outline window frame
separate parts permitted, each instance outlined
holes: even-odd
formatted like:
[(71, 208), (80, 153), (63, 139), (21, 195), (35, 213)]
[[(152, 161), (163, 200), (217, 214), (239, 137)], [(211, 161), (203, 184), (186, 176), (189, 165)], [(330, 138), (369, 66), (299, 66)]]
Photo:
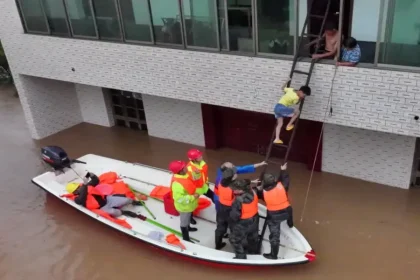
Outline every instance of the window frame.
[(74, 32), (73, 27), (71, 23), (71, 20), (68, 13), (68, 5), (67, 1), (74, 1), (72, 0), (62, 0), (64, 1), (67, 17), (68, 23), (71, 29), (71, 36), (72, 38), (76, 38), (92, 40), (99, 40), (99, 34), (97, 26), (96, 17), (95, 12), (94, 14), (93, 4), (92, 0), (88, 0), (93, 20), (94, 28), (96, 36), (95, 36), (75, 35)]
[[(255, 9), (254, 0), (250, 0), (251, 2), (251, 13), (252, 21), (251, 19), (252, 26), (252, 30), (253, 50), (254, 51), (250, 52), (231, 50), (230, 45), (229, 22), (227, 0), (220, 0), (224, 2), (224, 7), (225, 13), (226, 25), (225, 23), (226, 29), (227, 49), (221, 49), (220, 53), (227, 54), (232, 54), (243, 56), (248, 56), (257, 57), (257, 55), (255, 45), (256, 32), (255, 31), (256, 26), (255, 23)], [(237, 8), (237, 10), (241, 10), (241, 8)], [(232, 7), (231, 10), (233, 10)]]
[[(117, 0), (110, 0), (114, 2), (114, 6), (116, 13), (116, 18), (118, 22), (118, 26), (120, 34), (119, 38), (103, 37), (101, 38), (97, 22), (95, 7), (94, 3), (92, 2), (95, 0), (89, 0), (91, 4), (92, 15), (94, 16), (95, 23), (96, 33), (98, 37), (98, 40), (108, 42), (124, 42), (124, 37), (122, 28), (121, 23), (121, 16), (119, 8), (119, 3), (117, 3)], [(102, 0), (97, 0), (100, 1)]]
[(294, 37), (293, 42), (294, 46), (293, 47), (293, 53), (292, 55), (286, 54), (268, 53), (260, 52), (259, 47), (259, 42), (258, 19), (258, 1), (265, 1), (263, 0), (253, 0), (254, 4), (253, 13), (254, 13), (253, 18), (255, 18), (255, 23), (252, 24), (255, 28), (255, 38), (254, 42), (255, 46), (255, 55), (258, 57), (276, 58), (279, 59), (289, 60), (293, 59), (297, 51), (298, 38), (300, 34), (298, 30), (299, 26), (299, 20), (298, 16), (299, 14), (298, 10), (299, 6), (299, 0), (290, 0), (293, 1), (294, 13), (295, 20), (294, 25), (295, 25), (293, 37)]
[[(217, 1), (221, 1), (223, 4), (224, 17), (225, 21), (226, 43), (226, 49), (223, 49), (221, 43), (220, 37), (221, 35), (219, 35), (219, 39), (220, 45), (219, 43), (220, 48), (219, 48), (221, 53), (229, 53), (230, 51), (230, 39), (229, 32), (228, 19), (227, 0), (215, 0), (217, 6)], [(217, 7), (217, 14), (219, 15), (219, 7)], [(220, 27), (219, 18), (218, 16), (218, 18), (218, 23)], [(220, 30), (219, 33), (220, 34)]]
[(28, 26), (24, 12), (22, 1), (24, 0), (16, 0), (19, 6), (20, 13), (24, 22), (25, 26), (25, 31), (29, 34), (34, 34), (51, 35), (51, 31), (50, 28), (45, 11), (44, 7), (41, 0), (32, 0), (34, 1), (38, 1), (39, 4), (41, 8), (43, 16), (43, 18), (47, 28), (47, 32), (39, 31), (31, 31), (28, 27)]
[[(153, 0), (149, 0), (149, 10), (150, 20), (152, 24), (153, 33), (152, 33), (154, 40), (154, 45), (157, 46), (168, 46), (172, 47), (176, 49), (186, 49), (184, 30), (183, 15), (182, 11), (181, 2), (183, 0), (176, 0), (178, 2), (178, 10), (180, 17), (181, 24), (180, 28), (181, 34), (181, 39), (182, 43), (181, 44), (167, 43), (158, 42), (156, 39), (155, 28), (154, 23), (153, 25), (154, 19), (152, 13), (152, 7), (150, 3), (150, 1), (154, 1)], [(176, 1), (174, 0), (172, 0), (172, 1)]]
[(119, 17), (120, 17), (120, 23), (122, 31), (123, 41), (124, 42), (135, 44), (141, 44), (154, 45), (155, 43), (155, 38), (153, 30), (153, 26), (151, 17), (150, 0), (143, 0), (147, 2), (146, 3), (149, 16), (149, 29), (151, 40), (152, 41), (147, 41), (133, 40), (127, 39), (124, 21), (124, 15), (122, 11), (121, 5), (121, 1), (119, 0), (115, 0), (117, 1)]
[(65, 0), (54, 0), (57, 1), (61, 1), (63, 5), (65, 16), (66, 23), (68, 30), (68, 36), (66, 36), (58, 34), (53, 34), (49, 25), (48, 18), (47, 13), (46, 15), (45, 8), (43, 2), (45, 0), (40, 0), (43, 6), (43, 9), (44, 15), (47, 21), (49, 29), (50, 29), (50, 36), (66, 38), (72, 38), (72, 32), (70, 28), (70, 22), (68, 16), (67, 8), (65, 4)]
[(219, 13), (217, 4), (217, 0), (212, 0), (215, 11), (215, 20), (214, 18), (216, 25), (216, 37), (217, 35), (216, 42), (216, 48), (198, 46), (190, 45), (188, 45), (187, 34), (185, 19), (184, 12), (184, 0), (180, 0), (182, 13), (182, 27), (184, 36), (185, 48), (188, 49), (200, 50), (217, 51), (221, 49), (220, 35), (219, 24)]

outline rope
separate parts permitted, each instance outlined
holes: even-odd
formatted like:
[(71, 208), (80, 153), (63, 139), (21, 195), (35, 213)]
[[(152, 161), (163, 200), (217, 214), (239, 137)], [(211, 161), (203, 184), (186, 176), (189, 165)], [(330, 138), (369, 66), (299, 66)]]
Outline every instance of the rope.
[(303, 219), (308, 199), (310, 189), (312, 182), (315, 166), (320, 147), (322, 137), (325, 125), (325, 122), (327, 118), (328, 112), (330, 112), (330, 117), (332, 114), (332, 98), (334, 79), (335, 79), (338, 67), (336, 65), (335, 67), (334, 74), (332, 80), (329, 97), (327, 107), (324, 115), (324, 119), (319, 138), (316, 151), (314, 160), (311, 172), (310, 177), (307, 188), (307, 190), (301, 215), (300, 222), (303, 222)]

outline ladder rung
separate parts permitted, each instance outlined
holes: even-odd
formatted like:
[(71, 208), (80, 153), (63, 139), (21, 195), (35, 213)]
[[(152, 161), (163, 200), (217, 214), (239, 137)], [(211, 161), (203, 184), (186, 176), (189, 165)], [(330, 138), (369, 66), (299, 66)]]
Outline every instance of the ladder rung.
[(310, 17), (320, 19), (324, 19), (325, 16), (321, 15), (310, 14)]
[(268, 159), (267, 162), (268, 163), (270, 163), (278, 165), (282, 165), (284, 163), (281, 162)]
[(289, 145), (279, 144), (273, 144), (273, 147), (276, 148), (286, 148), (287, 150), (288, 146)]
[(300, 74), (309, 75), (309, 72), (302, 71), (298, 70), (295, 70), (292, 72)]
[(313, 34), (304, 33), (303, 36), (312, 37), (319, 37), (319, 35)]

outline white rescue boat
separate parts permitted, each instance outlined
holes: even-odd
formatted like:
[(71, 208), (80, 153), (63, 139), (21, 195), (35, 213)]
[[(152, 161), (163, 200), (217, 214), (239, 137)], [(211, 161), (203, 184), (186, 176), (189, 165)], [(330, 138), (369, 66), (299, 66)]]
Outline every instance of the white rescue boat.
[[(33, 178), (32, 182), (76, 209), (108, 226), (146, 243), (182, 256), (207, 262), (231, 265), (252, 266), (274, 266), (306, 263), (315, 260), (315, 253), (308, 242), (296, 227), (289, 228), (285, 220), (281, 225), (280, 249), (277, 260), (269, 260), (260, 255), (247, 255), (247, 259), (234, 259), (235, 254), (227, 239), (223, 240), (228, 244), (221, 250), (215, 250), (215, 241), (214, 234), (216, 227), (216, 212), (214, 203), (202, 211), (196, 219), (197, 223), (194, 227), (199, 230), (195, 232), (190, 232), (190, 236), (196, 243), (185, 242), (179, 237), (183, 248), (167, 242), (164, 236), (173, 233), (170, 229), (180, 232), (179, 217), (170, 215), (165, 212), (163, 202), (149, 197), (144, 203), (150, 211), (141, 206), (127, 206), (123, 210), (129, 210), (139, 214), (147, 220), (123, 216), (119, 218), (126, 221), (132, 228), (128, 228), (109, 220), (77, 204), (73, 200), (63, 197), (66, 192), (65, 188), (67, 184), (72, 182), (81, 183), (82, 181), (80, 177), (89, 172), (99, 175), (108, 172), (115, 172), (135, 191), (149, 196), (155, 186), (168, 186), (172, 175), (169, 171), (145, 165), (125, 162), (92, 154), (88, 154), (78, 159), (86, 164), (74, 162), (70, 168), (65, 168), (61, 174), (50, 171)], [(269, 231), (267, 228), (262, 243), (261, 252), (270, 252), (270, 246), (268, 241)], [(266, 207), (259, 203), (259, 216), (266, 217)], [(260, 219), (260, 233), (261, 233), (265, 219)], [(157, 235), (164, 238), (153, 238), (155, 232), (162, 232)], [(214, 188), (214, 184), (210, 184), (210, 188)]]

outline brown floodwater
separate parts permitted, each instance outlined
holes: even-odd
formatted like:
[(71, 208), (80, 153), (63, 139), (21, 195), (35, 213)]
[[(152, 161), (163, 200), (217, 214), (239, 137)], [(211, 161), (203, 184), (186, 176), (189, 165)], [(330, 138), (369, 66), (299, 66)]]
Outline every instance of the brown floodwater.
[[(39, 147), (54, 144), (64, 147), (71, 157), (75, 158), (89, 153), (166, 168), (171, 159), (185, 159), (185, 154), (190, 145), (149, 137), (144, 133), (116, 127), (108, 128), (86, 124), (81, 124), (40, 141), (31, 140), (18, 98), (14, 98), (11, 90), (3, 88), (0, 92), (0, 151), (1, 155), (0, 172), (3, 182), (0, 192), (0, 280), (39, 279), (81, 280), (108, 279), (204, 279), (254, 279), (323, 280), (370, 279), (420, 279), (420, 190), (414, 189), (408, 191), (326, 173), (315, 173), (303, 221), (300, 220), (310, 173), (303, 164), (290, 163), (292, 202), (296, 213), (295, 223), (317, 252), (317, 260), (310, 264), (273, 268), (260, 268), (253, 270), (239, 270), (223, 268), (216, 268), (179, 259), (115, 231), (83, 215), (31, 183), (31, 178), (46, 171), (39, 158)], [(262, 157), (255, 154), (223, 149), (205, 151), (205, 158), (209, 164), (211, 179), (215, 178), (215, 168), (222, 160), (229, 160), (239, 165), (262, 161)]]

